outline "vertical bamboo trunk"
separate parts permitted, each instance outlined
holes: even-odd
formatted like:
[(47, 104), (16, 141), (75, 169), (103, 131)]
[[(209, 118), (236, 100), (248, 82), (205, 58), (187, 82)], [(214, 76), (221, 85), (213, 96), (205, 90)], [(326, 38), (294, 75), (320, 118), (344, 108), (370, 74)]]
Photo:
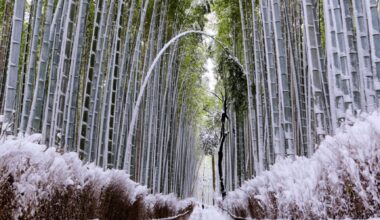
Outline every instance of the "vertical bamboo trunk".
[(257, 142), (259, 154), (259, 160), (262, 160), (258, 163), (265, 165), (264, 159), (265, 157), (264, 138), (263, 133), (264, 135), (263, 124), (263, 115), (262, 111), (263, 109), (262, 102), (263, 104), (262, 97), (262, 82), (261, 84), (263, 72), (262, 63), (260, 52), (261, 48), (259, 36), (259, 26), (256, 19), (257, 16), (256, 11), (256, 6), (257, 8), (256, 1), (252, 0), (251, 5), (252, 3), (252, 15), (253, 33), (254, 49), (255, 71), (255, 89), (256, 87), (255, 95), (255, 99), (256, 103), (255, 104), (257, 116), (256, 122)]
[(23, 50), (21, 53), (22, 58), (19, 64), (19, 68), (21, 68), (20, 73), (17, 80), (18, 82), (17, 94), (16, 98), (15, 103), (14, 125), (13, 129), (15, 133), (20, 133), (19, 127), (22, 116), (22, 112), (23, 104), (25, 89), (27, 85), (26, 79), (27, 75), (30, 52), (31, 48), (30, 45), (32, 40), (31, 37), (33, 34), (33, 29), (35, 21), (35, 15), (37, 12), (37, 8), (36, 6), (37, 0), (32, 0), (28, 10), (25, 6), (24, 17), (28, 12), (29, 16), (28, 21), (23, 22), (28, 24), (27, 25), (26, 31), (23, 35), (21, 42), (21, 47)]
[(377, 109), (380, 107), (380, 42), (380, 21), (378, 7), (378, 1), (374, 0), (365, 0), (364, 2), (367, 16), (368, 28), (369, 37), (370, 45), (369, 49), (371, 56), (371, 62), (373, 74), (373, 78), (374, 88), (376, 96), (375, 100)]
[(62, 0), (57, 3), (56, 9), (53, 19), (53, 14), (54, 0), (49, 0), (47, 6), (45, 20), (43, 37), (42, 38), (42, 45), (40, 53), (37, 74), (36, 85), (34, 89), (33, 98), (31, 106), (31, 110), (28, 122), (26, 134), (30, 134), (34, 132), (40, 132), (42, 119), (42, 114), (45, 98), (45, 92), (48, 63), (49, 61), (49, 56), (52, 46), (54, 34), (55, 29), (57, 24), (56, 23), (58, 18), (59, 12), (62, 7)]
[(262, 20), (263, 24), (264, 42), (265, 48), (266, 70), (267, 74), (269, 74), (268, 81), (269, 101), (271, 118), (272, 140), (275, 159), (277, 156), (281, 156), (280, 151), (281, 140), (280, 139), (280, 124), (279, 126), (280, 120), (279, 106), (278, 91), (278, 81), (276, 73), (273, 46), (272, 30), (270, 24), (271, 23), (270, 16), (271, 13), (268, 7), (266, 0), (262, 0), (264, 1), (260, 1), (260, 7)]
[[(136, 74), (135, 70), (137, 62), (138, 55), (140, 51), (141, 36), (143, 32), (144, 28), (144, 24), (147, 10), (149, 4), (149, 0), (146, 0), (143, 4), (143, 9), (141, 13), (140, 24), (140, 25), (136, 39), (135, 49), (131, 63), (130, 74), (128, 82), (127, 92), (126, 105), (129, 109), (125, 111), (127, 112), (131, 112), (130, 107), (134, 106), (133, 105), (132, 98), (132, 81), (136, 78), (135, 74)], [(128, 173), (130, 173), (131, 159), (131, 148), (132, 146), (127, 145), (124, 151), (123, 169)], [(123, 127), (124, 129), (121, 130), (122, 134), (126, 131), (125, 127), (130, 123), (125, 123)], [(129, 121), (130, 114), (129, 116), (128, 114), (125, 118)], [(122, 140), (121, 143), (124, 143), (124, 140)]]
[(12, 123), (14, 119), (15, 104), (16, 96), (18, 72), (20, 53), (21, 42), (24, 17), (24, 12), (25, 0), (16, 0), (14, 6), (12, 29), (10, 48), (9, 58), (7, 72), (7, 77), (5, 91), (5, 99), (4, 114), (3, 131), (11, 132), (12, 127)]
[(77, 2), (73, 0), (69, 0), (67, 4), (68, 4), (68, 8), (63, 27), (62, 42), (57, 70), (57, 83), (55, 88), (54, 97), (54, 101), (52, 111), (52, 127), (50, 131), (50, 138), (49, 145), (52, 146), (56, 145), (57, 146), (64, 150), (64, 138), (65, 133), (64, 128), (64, 118), (65, 96), (69, 82), (70, 70), (69, 68), (71, 64), (70, 54), (71, 54), (73, 46), (72, 44), (73, 40), (73, 35), (74, 17), (76, 13), (72, 12), (76, 10), (76, 4)]
[(356, 40), (358, 55), (358, 74), (360, 78), (360, 92), (362, 100), (362, 106), (364, 111), (372, 112), (376, 107), (376, 97), (374, 89), (374, 83), (372, 67), (370, 60), (371, 60), (371, 54), (369, 48), (370, 43), (369, 41), (367, 19), (367, 14), (365, 9), (365, 5), (364, 1), (353, 1), (354, 16), (354, 20), (357, 26), (356, 29)]
[[(117, 89), (113, 86), (117, 84), (118, 65), (119, 49), (118, 45), (120, 45), (120, 36), (119, 34), (120, 30), (120, 26), (121, 12), (123, 1), (119, 1), (117, 8), (117, 13), (116, 17), (114, 35), (111, 43), (112, 45), (110, 53), (110, 57), (108, 61), (107, 74), (107, 78), (105, 88), (103, 92), (102, 110), (100, 120), (100, 131), (98, 139), (99, 139), (97, 148), (103, 152), (101, 163), (101, 167), (106, 168), (112, 166), (113, 162), (113, 152), (112, 148), (110, 149), (112, 145), (112, 139), (109, 138), (111, 130), (110, 120), (112, 120), (112, 114), (111, 109), (114, 104), (113, 101), (115, 94), (115, 89)], [(110, 158), (110, 161), (107, 159)]]
[[(247, 34), (246, 35), (245, 25), (245, 21), (242, 0), (239, 0), (239, 5), (241, 18), (243, 37), (244, 52), (245, 62), (245, 69), (247, 81), (248, 103), (248, 112), (250, 131), (253, 136), (255, 133), (255, 124), (256, 126), (255, 120), (256, 114), (253, 105), (254, 98), (253, 100), (252, 85), (252, 76), (253, 72), (250, 67), (251, 66), (250, 61), (251, 60), (248, 55)], [(258, 158), (258, 153), (259, 149), (258, 148), (257, 143), (252, 140), (252, 144), (254, 155), (254, 161), (255, 167), (255, 171), (256, 175), (260, 174), (264, 169), (263, 170), (262, 158)], [(260, 155), (262, 155), (261, 152)]]
[(126, 36), (125, 36), (123, 48), (124, 48), (121, 59), (120, 75), (120, 79), (117, 88), (116, 96), (117, 102), (116, 100), (115, 115), (115, 128), (113, 134), (113, 140), (114, 138), (113, 146), (114, 152), (116, 159), (115, 163), (115, 167), (121, 168), (122, 152), (121, 145), (119, 144), (122, 139), (123, 133), (121, 132), (121, 128), (123, 125), (123, 112), (125, 92), (126, 83), (127, 75), (126, 66), (129, 59), (128, 55), (129, 53), (129, 46), (131, 34), (133, 17), (134, 15), (136, 4), (136, 0), (132, 0), (129, 9), (127, 28)]
[(96, 84), (98, 79), (98, 71), (96, 71), (96, 67), (98, 69), (100, 52), (102, 49), (102, 43), (105, 26), (106, 3), (102, 1), (98, 0), (96, 6), (94, 20), (94, 27), (92, 35), (91, 44), (91, 48), (87, 70), (84, 88), (83, 100), (80, 117), (79, 128), (79, 133), (78, 142), (79, 152), (82, 158), (86, 161), (94, 161), (95, 157), (95, 150), (92, 145), (90, 133), (90, 127), (92, 124), (94, 103), (95, 101), (94, 84)]
[(57, 75), (58, 77), (57, 71), (59, 60), (60, 51), (62, 43), (62, 39), (61, 37), (63, 33), (63, 29), (65, 18), (66, 12), (68, 8), (68, 1), (63, 1), (62, 11), (58, 8), (57, 13), (58, 11), (58, 18), (54, 32), (55, 36), (54, 37), (52, 50), (51, 61), (49, 72), (48, 92), (47, 97), (45, 108), (44, 112), (43, 121), (42, 133), (45, 138), (44, 143), (50, 146), (51, 142), (51, 138), (50, 134), (52, 129), (52, 117), (54, 101), (54, 97), (57, 83)]
[(342, 10), (341, 6), (338, 1), (332, 1), (330, 4), (330, 8), (332, 16), (331, 15), (333, 26), (333, 31), (331, 32), (337, 43), (337, 52), (333, 55), (339, 57), (340, 64), (338, 61), (339, 67), (339, 71), (341, 74), (341, 82), (344, 100), (344, 109), (345, 113), (352, 114), (354, 108), (353, 104), (352, 89), (353, 88), (352, 83), (352, 79), (350, 74), (348, 65), (350, 56), (347, 56), (345, 49), (350, 45), (346, 45), (345, 36), (348, 35), (344, 27), (342, 20)]
[(25, 134), (30, 112), (31, 104), (33, 95), (33, 91), (35, 80), (35, 68), (37, 57), (37, 49), (39, 37), (41, 19), (42, 7), (42, 0), (38, 0), (37, 3), (36, 13), (34, 21), (33, 30), (33, 34), (31, 42), (31, 48), (29, 52), (29, 56), (28, 65), (26, 73), (26, 81), (24, 89), (24, 96), (22, 108), (22, 112), (20, 126), (20, 133)]
[[(147, 93), (146, 101), (145, 102), (147, 106), (140, 112), (145, 117), (140, 117), (144, 119), (141, 121), (142, 129), (143, 131), (141, 135), (142, 140), (140, 146), (136, 143), (136, 148), (140, 148), (141, 156), (137, 159), (141, 162), (142, 166), (140, 166), (138, 170), (135, 168), (135, 172), (140, 174), (140, 180), (146, 180), (147, 176), (146, 175), (147, 173), (143, 165), (147, 162), (145, 156), (151, 145), (147, 145), (150, 134), (148, 134), (148, 130), (150, 130), (150, 127), (148, 123), (152, 116), (153, 112), (150, 112), (149, 104), (153, 101), (151, 98), (151, 93)], [(148, 36), (147, 45), (145, 50), (144, 59), (144, 64), (142, 69), (142, 73), (145, 73), (146, 69), (151, 62), (153, 58), (154, 52), (154, 43), (155, 33), (154, 31), (156, 15), (157, 7), (157, 1), (154, 1), (150, 23), (150, 26)], [(140, 162), (136, 162), (137, 164), (131, 164), (132, 167), (134, 167)], [(142, 78), (145, 76), (143, 74)]]
[(83, 41), (84, 36), (85, 32), (87, 13), (88, 5), (89, 4), (87, 0), (80, 0), (76, 25), (75, 35), (73, 43), (73, 50), (71, 56), (72, 63), (71, 63), (69, 71), (69, 82), (65, 97), (64, 121), (64, 126), (65, 136), (64, 146), (65, 152), (68, 148), (70, 151), (77, 150), (77, 147), (74, 146), (75, 140), (75, 132), (77, 107), (78, 95), (80, 76), (80, 64), (82, 59)]
[(292, 112), (290, 96), (290, 87), (288, 70), (286, 53), (285, 49), (285, 45), (281, 22), (281, 16), (280, 1), (276, 0), (271, 0), (272, 13), (273, 19), (273, 29), (275, 40), (277, 71), (278, 84), (280, 104), (280, 116), (283, 126), (283, 134), (285, 138), (285, 149), (280, 148), (280, 155), (294, 155), (295, 153), (293, 139)]
[(100, 130), (99, 131), (100, 114), (102, 99), (101, 95), (104, 88), (103, 84), (104, 82), (104, 77), (106, 73), (106, 64), (104, 60), (106, 58), (108, 51), (107, 45), (108, 45), (110, 39), (109, 39), (111, 24), (113, 17), (113, 12), (115, 1), (111, 0), (109, 3), (107, 16), (105, 22), (104, 32), (100, 33), (102, 37), (101, 44), (101, 49), (97, 58), (98, 65), (95, 65), (94, 70), (95, 77), (97, 76), (95, 81), (91, 87), (93, 99), (93, 102), (89, 110), (89, 114), (92, 115), (91, 121), (89, 123), (87, 138), (89, 141), (88, 143), (92, 149), (93, 148), (95, 155), (95, 162), (99, 165), (103, 162), (101, 161), (104, 151), (100, 148), (98, 148), (98, 138)]
[[(157, 147), (159, 153), (157, 163), (158, 161), (158, 166), (162, 166), (162, 169), (158, 169), (158, 178), (157, 191), (158, 192), (162, 191), (162, 176), (164, 175), (162, 171), (166, 169), (166, 162), (167, 144), (164, 142), (165, 138), (165, 132), (168, 132), (166, 125), (166, 121), (168, 120), (167, 114), (171, 114), (167, 104), (168, 98), (166, 97), (169, 84), (171, 81), (173, 67), (174, 55), (177, 49), (177, 42), (172, 48), (169, 54), (168, 66), (167, 73), (167, 78), (166, 83), (164, 80), (160, 80), (159, 74), (164, 71), (160, 64), (155, 70), (154, 87), (158, 92), (153, 93), (158, 97), (155, 108), (157, 113), (156, 117), (159, 121), (158, 125), (158, 129), (154, 132), (158, 137)], [(163, 42), (164, 31), (166, 23), (165, 21), (167, 8), (167, 0), (162, 4), (161, 11), (159, 21), (159, 30), (157, 38), (157, 46), (156, 48), (158, 52), (162, 48)], [(176, 33), (176, 27), (174, 27), (174, 33)], [(150, 64), (153, 60), (152, 56), (151, 59)], [(159, 60), (158, 63), (162, 63)], [(165, 90), (162, 93), (161, 90)], [(177, 22), (177, 19), (174, 20)]]
[(12, 31), (11, 32), (12, 25), (13, 1), (9, 0), (6, 0), (4, 4), (4, 13), (2, 19), (1, 35), (0, 44), (0, 112), (3, 112), (5, 99), (4, 98), (6, 78), (7, 68), (8, 56), (9, 50)]
[(359, 75), (357, 67), (358, 67), (358, 57), (356, 45), (354, 44), (355, 38), (354, 34), (353, 11), (350, 0), (340, 0), (340, 6), (342, 15), (342, 22), (344, 41), (344, 45), (343, 52), (347, 58), (347, 62), (346, 66), (348, 74), (347, 74), (351, 79), (351, 94), (353, 101), (353, 113), (356, 114), (363, 110), (364, 103), (362, 105), (364, 93), (360, 94), (361, 88)]
[[(326, 100), (326, 95), (323, 90), (322, 67), (320, 61), (321, 52), (318, 46), (317, 32), (317, 28), (315, 25), (316, 16), (313, 9), (314, 4), (313, 0), (308, 1), (304, 1), (303, 4), (304, 21), (305, 21), (304, 29), (306, 41), (307, 58), (308, 70), (308, 81), (310, 85), (312, 95), (314, 101), (313, 106), (308, 106), (312, 109), (314, 105), (314, 109), (313, 111), (315, 115), (316, 121), (315, 130), (316, 128), (317, 141), (320, 142), (327, 133), (326, 126), (324, 123), (326, 115), (325, 110), (324, 100)], [(309, 139), (307, 153), (309, 157), (314, 152), (313, 145), (315, 144), (311, 141), (315, 139), (309, 135), (312, 133), (309, 133), (308, 141)], [(335, 120), (336, 116), (332, 111), (332, 120)], [(312, 129), (309, 125), (308, 129)]]

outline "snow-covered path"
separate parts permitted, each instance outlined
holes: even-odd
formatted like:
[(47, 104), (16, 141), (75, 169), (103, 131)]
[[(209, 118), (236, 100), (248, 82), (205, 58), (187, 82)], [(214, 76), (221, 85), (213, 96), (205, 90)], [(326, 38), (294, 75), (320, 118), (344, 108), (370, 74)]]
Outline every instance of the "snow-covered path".
[(222, 213), (216, 208), (212, 206), (205, 206), (203, 210), (201, 204), (198, 204), (195, 208), (193, 212), (190, 217), (190, 220), (226, 220), (229, 218)]
[[(212, 163), (211, 156), (204, 156), (201, 161), (200, 163), (200, 167), (198, 173), (198, 177), (196, 181), (195, 193), (194, 196), (199, 203), (202, 203), (206, 205), (211, 205), (213, 204), (213, 200), (215, 196), (219, 196), (218, 194), (214, 193), (213, 189), (212, 174)], [(216, 192), (219, 192), (219, 188), (217, 183), (216, 186)]]

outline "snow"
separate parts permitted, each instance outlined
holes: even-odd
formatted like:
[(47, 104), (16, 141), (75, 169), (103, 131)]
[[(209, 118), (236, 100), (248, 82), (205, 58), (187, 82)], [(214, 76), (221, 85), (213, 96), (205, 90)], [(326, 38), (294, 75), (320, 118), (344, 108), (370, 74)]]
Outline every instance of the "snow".
[[(207, 155), (202, 158), (200, 162), (200, 166), (198, 172), (198, 177), (195, 184), (195, 190), (194, 195), (196, 199), (204, 204), (212, 205), (213, 203), (213, 199), (216, 197), (221, 196), (217, 193), (220, 192), (219, 187), (218, 180), (216, 180), (216, 185), (215, 183), (216, 191), (215, 193), (213, 189), (212, 158), (210, 155)], [(215, 178), (217, 178), (217, 169), (218, 168), (214, 167), (215, 173)], [(215, 161), (215, 165), (216, 167), (216, 163)]]
[[(302, 218), (308, 216), (319, 218), (341, 218), (350, 217), (357, 218), (380, 217), (380, 168), (379, 164), (380, 156), (380, 113), (374, 113), (370, 115), (363, 115), (359, 118), (353, 119), (339, 130), (335, 136), (327, 136), (311, 158), (297, 157), (294, 161), (289, 158), (281, 159), (272, 166), (270, 170), (255, 178), (244, 183), (241, 188), (229, 193), (224, 202), (219, 201), (220, 206), (238, 216), (261, 218), (284, 218), (293, 217)], [(249, 210), (255, 210), (257, 214), (253, 214)]]
[[(12, 218), (16, 219), (21, 218), (36, 218), (35, 214), (44, 209), (40, 205), (47, 201), (49, 201), (59, 194), (65, 193), (71, 189), (80, 195), (86, 190), (91, 189), (91, 197), (100, 201), (102, 197), (109, 186), (116, 186), (117, 190), (123, 193), (121, 196), (126, 204), (132, 204), (140, 198), (143, 198), (143, 203), (147, 213), (156, 213), (160, 207), (169, 207), (174, 214), (180, 213), (193, 205), (193, 200), (188, 200), (178, 201), (174, 195), (149, 195), (149, 189), (130, 180), (128, 175), (123, 170), (104, 170), (92, 164), (85, 164), (78, 158), (78, 154), (73, 152), (61, 154), (54, 148), (49, 148), (37, 143), (43, 138), (39, 133), (22, 138), (8, 137), (0, 140), (0, 193), (4, 188), (4, 183), (11, 181), (14, 191), (14, 201), (15, 205), (12, 211)], [(0, 201), (5, 198), (0, 196)]]
[[(346, 124), (338, 129), (336, 136), (327, 136), (311, 158), (297, 157), (293, 160), (288, 158), (280, 160), (267, 171), (253, 179), (245, 182), (241, 188), (229, 193), (224, 201), (217, 199), (218, 207), (196, 205), (189, 219), (228, 219), (232, 217), (257, 218), (303, 218), (307, 217), (316, 218), (375, 218), (380, 216), (380, 112), (349, 119)], [(147, 213), (160, 213), (159, 208), (163, 207), (171, 211), (171, 218), (189, 214), (195, 201), (189, 199), (180, 201), (173, 195), (149, 194), (149, 189), (132, 181), (124, 171), (116, 170), (104, 170), (92, 164), (84, 164), (74, 152), (59, 154), (55, 148), (47, 148), (39, 143), (42, 139), (40, 133), (24, 137), (6, 137), (0, 140), (0, 192), (5, 183), (11, 179), (14, 195), (14, 207), (12, 211), (12, 218), (34, 218), (41, 210), (40, 205), (56, 196), (57, 191), (63, 193), (72, 188), (79, 192), (91, 186), (92, 198), (100, 200), (108, 186), (116, 186), (124, 198), (123, 202), (131, 205), (142, 198), (142, 205)]]
[(216, 207), (210, 206), (204, 206), (204, 208), (199, 204), (198, 204), (193, 211), (192, 215), (191, 215), (189, 220), (227, 220), (228, 218), (228, 216), (224, 215), (222, 211), (217, 209)]

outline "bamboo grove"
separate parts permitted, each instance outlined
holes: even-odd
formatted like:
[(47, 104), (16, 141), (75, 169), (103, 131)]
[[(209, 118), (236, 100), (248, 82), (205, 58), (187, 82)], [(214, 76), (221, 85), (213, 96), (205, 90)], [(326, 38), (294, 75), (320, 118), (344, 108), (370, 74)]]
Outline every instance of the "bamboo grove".
[(176, 42), (164, 55), (156, 66), (144, 96), (134, 134), (132, 147), (129, 151), (125, 149), (128, 130), (139, 89), (149, 66), (158, 52), (171, 37), (183, 30), (202, 27), (204, 10), (200, 6), (189, 1), (157, 0), (15, 0), (1, 1), (2, 22), (1, 33), (1, 70), (0, 77), (1, 92), (0, 96), (4, 119), (2, 130), (8, 135), (30, 135), (34, 133), (42, 133), (44, 143), (50, 147), (56, 147), (60, 152), (77, 151), (84, 162), (94, 162), (101, 167), (127, 170), (133, 180), (146, 185), (154, 192), (177, 192), (179, 196), (185, 197), (191, 195), (196, 172), (196, 129), (199, 110), (195, 105), (198, 101), (196, 97), (189, 94), (197, 94), (201, 81), (203, 51), (197, 46), (202, 40), (199, 36), (188, 37), (186, 41)]
[[(234, 53), (244, 64), (245, 74), (239, 74), (240, 69), (233, 65), (219, 52), (216, 56), (219, 63), (219, 90), (229, 96), (229, 130), (224, 151), (224, 172), (227, 191), (235, 189), (244, 181), (268, 169), (279, 158), (312, 155), (321, 141), (328, 135), (333, 134), (339, 126), (349, 123), (349, 118), (364, 112), (372, 112), (380, 107), (380, 3), (375, 0), (254, 0), (238, 0), (234, 1), (214, 0), (214, 7), (219, 19), (218, 38), (227, 43)], [(239, 89), (240, 84), (244, 84), (244, 90)]]
[[(219, 81), (216, 89), (223, 97), (223, 112), (228, 120), (223, 121), (223, 171), (227, 191), (234, 189), (244, 181), (268, 169), (279, 158), (312, 155), (321, 141), (328, 135), (333, 134), (342, 125), (349, 123), (350, 117), (365, 112), (373, 112), (380, 107), (380, 8), (378, 0), (191, 0), (0, 0), (1, 31), (0, 36), (0, 102), (3, 116), (2, 131), (4, 135), (26, 136), (41, 132), (44, 144), (61, 152), (77, 151), (84, 162), (93, 162), (104, 168), (124, 169), (134, 180), (151, 188), (153, 192), (175, 192), (182, 197), (192, 196), (198, 165), (200, 122), (205, 113), (201, 103), (208, 99), (202, 80), (203, 66), (207, 57), (201, 36), (195, 34), (175, 42), (163, 55), (155, 66), (140, 105), (137, 100), (148, 70), (165, 43), (177, 35), (190, 30), (204, 30), (205, 14), (214, 11), (218, 19), (217, 44), (211, 49), (217, 62), (217, 74)], [(135, 130), (129, 128), (134, 122), (133, 111), (137, 104), (139, 110)], [(128, 138), (130, 130), (133, 135), (132, 139)]]

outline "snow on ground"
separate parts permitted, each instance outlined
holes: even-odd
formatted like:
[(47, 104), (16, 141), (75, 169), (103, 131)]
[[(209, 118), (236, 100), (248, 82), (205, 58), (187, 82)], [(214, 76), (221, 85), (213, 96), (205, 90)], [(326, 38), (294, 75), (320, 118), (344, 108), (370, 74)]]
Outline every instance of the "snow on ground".
[(229, 219), (228, 216), (225, 215), (219, 210), (215, 207), (211, 206), (207, 206), (205, 205), (203, 209), (201, 204), (198, 204), (194, 209), (191, 216), (189, 220), (225, 220)]
[[(219, 188), (218, 179), (214, 180), (216, 181), (215, 188), (216, 186), (216, 192), (213, 191), (212, 165), (212, 160), (211, 156), (207, 155), (206, 155), (201, 159), (196, 182), (194, 195), (196, 199), (200, 202), (204, 204), (211, 205), (213, 204), (213, 199), (218, 196)], [(218, 178), (217, 175), (217, 169), (216, 167), (214, 168), (215, 172), (215, 178)]]
[(87, 219), (91, 218), (112, 219), (116, 216), (125, 219), (121, 216), (128, 216), (128, 219), (157, 218), (168, 217), (190, 212), (194, 203), (191, 199), (179, 201), (174, 195), (151, 195), (146, 187), (133, 182), (123, 170), (104, 170), (92, 164), (84, 164), (79, 158), (77, 153), (72, 152), (61, 154), (57, 152), (55, 148), (48, 148), (37, 143), (41, 140), (41, 135), (35, 134), (24, 138), (7, 137), (0, 140), (0, 219), (54, 219), (58, 218), (69, 219)]
[[(268, 171), (255, 178), (244, 183), (242, 187), (228, 194), (224, 201), (217, 200), (218, 208), (205, 205), (204, 210), (199, 203), (191, 214), (191, 219), (227, 219), (231, 216), (249, 218), (375, 218), (380, 216), (380, 112), (367, 116), (363, 116), (342, 127), (335, 136), (326, 138), (311, 158), (298, 157), (293, 161), (289, 159), (281, 159)], [(150, 195), (148, 189), (130, 180), (125, 171), (111, 170), (104, 170), (92, 164), (84, 164), (74, 152), (59, 154), (55, 148), (48, 148), (37, 143), (42, 139), (39, 134), (23, 138), (8, 137), (0, 141), (0, 219), (15, 219), (19, 218), (34, 219), (53, 219), (57, 217), (75, 219), (87, 219), (91, 218), (110, 219), (123, 215), (131, 219), (160, 218), (186, 215), (190, 213), (194, 204), (193, 200), (178, 201), (174, 195)]]
[(267, 218), (359, 218), (380, 217), (380, 113), (373, 113), (372, 115), (360, 117), (340, 128), (335, 136), (327, 136), (311, 158), (298, 157), (293, 161), (289, 159), (283, 159), (277, 162), (270, 170), (263, 173), (255, 178), (244, 183), (242, 187), (228, 194), (224, 202), (219, 201), (219, 205), (234, 215), (240, 217)]

